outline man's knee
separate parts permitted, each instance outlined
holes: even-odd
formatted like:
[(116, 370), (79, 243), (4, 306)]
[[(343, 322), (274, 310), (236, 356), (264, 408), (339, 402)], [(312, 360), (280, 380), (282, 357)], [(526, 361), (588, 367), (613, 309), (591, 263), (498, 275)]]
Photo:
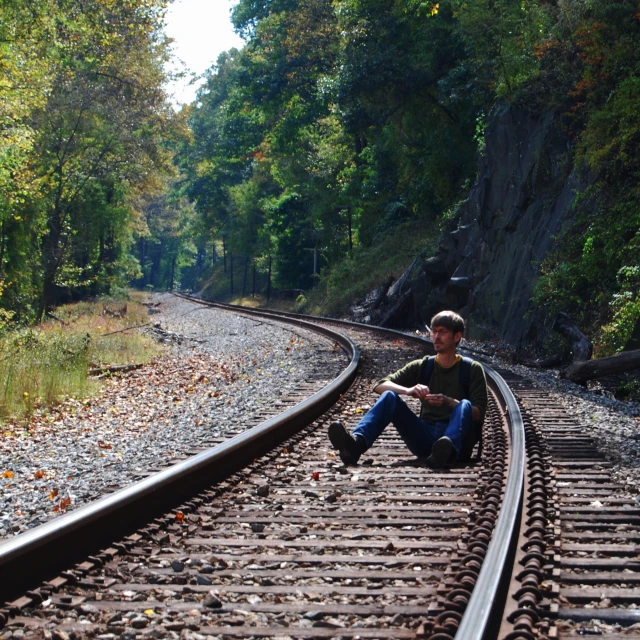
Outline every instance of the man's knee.
[(459, 401), (454, 410), (454, 414), (459, 415), (461, 420), (466, 421), (472, 420), (473, 408), (470, 400), (466, 399), (463, 399)]
[(397, 393), (393, 391), (385, 390), (380, 396), (377, 402), (380, 403), (389, 404), (394, 407), (399, 397)]

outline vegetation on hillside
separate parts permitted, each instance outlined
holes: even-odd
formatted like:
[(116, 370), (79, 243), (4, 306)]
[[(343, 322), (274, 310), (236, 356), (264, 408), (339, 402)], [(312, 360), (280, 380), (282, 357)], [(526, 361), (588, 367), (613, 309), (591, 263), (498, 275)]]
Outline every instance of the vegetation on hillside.
[(37, 320), (60, 301), (111, 292), (129, 282), (148, 288), (218, 286), (220, 295), (232, 295), (226, 264), (236, 265), (236, 286), (253, 269), (274, 288), (306, 291), (300, 303), (316, 311), (342, 312), (350, 298), (411, 262), (395, 252), (394, 243), (406, 249), (433, 241), (440, 221), (452, 214), (474, 180), (486, 122), (498, 100), (540, 112), (553, 108), (559, 113), (573, 143), (567, 154), (591, 186), (576, 197), (575, 222), (558, 240), (555, 252), (544, 265), (537, 299), (550, 315), (561, 309), (570, 313), (599, 342), (601, 354), (621, 349), (640, 317), (638, 158), (640, 83), (640, 7), (637, 0), (606, 0), (602, 2), (530, 0), (238, 0), (233, 11), (233, 23), (247, 44), (223, 54), (209, 70), (196, 102), (176, 116), (162, 91), (167, 43), (161, 31), (166, 0), (63, 0), (9, 0), (0, 10), (0, 93), (0, 324)]
[(545, 54), (547, 68), (541, 75), (541, 83), (551, 76), (569, 78), (562, 87), (564, 109), (571, 119), (571, 132), (577, 141), (573, 150), (576, 169), (584, 175), (590, 185), (585, 192), (575, 195), (575, 223), (558, 239), (556, 250), (543, 266), (543, 275), (538, 288), (538, 302), (546, 306), (550, 314), (559, 310), (568, 311), (595, 341), (597, 355), (608, 355), (624, 347), (640, 319), (640, 158), (638, 151), (640, 138), (640, 8), (636, 1), (595, 3), (588, 11), (584, 6), (559, 25), (555, 39), (548, 44)]
[(577, 170), (591, 175), (589, 191), (576, 197), (576, 223), (558, 243), (556, 254), (546, 262), (538, 299), (550, 315), (561, 309), (574, 315), (608, 353), (622, 347), (639, 316), (637, 180), (636, 170), (638, 38), (640, 34), (639, 3), (625, 0), (597, 4), (571, 0), (565, 2), (465, 1), (297, 0), (239, 1), (234, 11), (234, 23), (247, 42), (245, 48), (223, 55), (212, 69), (189, 118), (194, 135), (177, 156), (184, 176), (184, 193), (194, 202), (197, 225), (196, 244), (205, 265), (216, 251), (258, 261), (271, 257), (275, 286), (310, 290), (314, 284), (312, 256), (320, 257), (320, 284), (309, 297), (330, 313), (344, 310), (344, 295), (356, 294), (357, 283), (377, 282), (355, 257), (383, 252), (391, 233), (404, 234), (402, 225), (416, 221), (432, 229), (465, 194), (475, 174), (484, 126), (496, 101), (511, 102), (536, 111), (559, 110), (574, 144), (570, 151)]

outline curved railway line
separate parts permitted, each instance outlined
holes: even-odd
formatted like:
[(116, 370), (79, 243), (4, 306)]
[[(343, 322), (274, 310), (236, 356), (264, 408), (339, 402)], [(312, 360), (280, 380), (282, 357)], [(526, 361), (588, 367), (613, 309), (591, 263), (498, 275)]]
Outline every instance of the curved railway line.
[(316, 383), (301, 385), (299, 396), (313, 395), (252, 428), (103, 499), (0, 544), (0, 603), (0, 638), (170, 638), (189, 637), (252, 638), (430, 638), (434, 640), (496, 638), (523, 640), (601, 635), (612, 638), (640, 637), (639, 594), (638, 502), (610, 479), (605, 461), (571, 418), (526, 380), (487, 367), (490, 395), (481, 458), (436, 472), (418, 464), (389, 427), (357, 467), (343, 467), (327, 440), (325, 427), (338, 417), (351, 427), (371, 403), (371, 382), (430, 349), (429, 341), (405, 334), (354, 324), (217, 305), (237, 312), (259, 314), (322, 331), (331, 345), (349, 355), (350, 363), (329, 386), (318, 392)]

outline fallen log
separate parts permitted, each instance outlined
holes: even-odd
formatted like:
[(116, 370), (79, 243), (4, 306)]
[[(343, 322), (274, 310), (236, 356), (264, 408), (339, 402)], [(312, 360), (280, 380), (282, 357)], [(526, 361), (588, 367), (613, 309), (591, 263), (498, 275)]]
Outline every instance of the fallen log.
[(590, 360), (592, 355), (593, 348), (591, 343), (588, 339), (570, 319), (566, 313), (559, 312), (555, 320), (552, 329), (562, 335), (571, 342), (573, 357), (573, 363)]
[(640, 369), (640, 349), (630, 351), (623, 351), (613, 356), (580, 362), (575, 362), (565, 369), (561, 376), (575, 382), (585, 382), (592, 379), (601, 378), (612, 374), (616, 374), (630, 371), (636, 369)]
[(563, 366), (569, 360), (563, 355), (556, 355), (544, 359), (530, 360), (522, 360), (518, 363), (531, 368), (544, 369), (557, 368)]
[(97, 337), (103, 337), (112, 335), (124, 332), (129, 330), (134, 329), (145, 327), (151, 324), (151, 322), (148, 322), (143, 324), (131, 326), (118, 330), (102, 334)]
[(69, 326), (69, 323), (53, 314), (53, 313), (49, 311), (45, 311), (45, 316), (49, 317), (65, 326)]
[(141, 368), (144, 364), (126, 364), (124, 365), (116, 365), (101, 367), (95, 367), (89, 369), (89, 375), (103, 375), (113, 373), (124, 373)]

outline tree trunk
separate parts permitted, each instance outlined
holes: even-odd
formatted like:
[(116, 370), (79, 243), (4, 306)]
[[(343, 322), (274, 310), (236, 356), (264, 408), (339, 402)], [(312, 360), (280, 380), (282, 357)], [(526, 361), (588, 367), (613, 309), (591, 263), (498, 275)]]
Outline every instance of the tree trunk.
[(42, 287), (40, 301), (36, 319), (37, 324), (42, 322), (46, 311), (52, 310), (55, 306), (55, 292), (56, 278), (59, 267), (62, 262), (63, 250), (61, 243), (61, 238), (62, 220), (59, 212), (55, 211), (48, 220), (48, 232), (44, 240), (42, 255)]
[(378, 293), (371, 306), (372, 309), (377, 309), (382, 303), (385, 299), (388, 291), (392, 284), (394, 280), (393, 274), (387, 278), (387, 280), (382, 284)]
[(244, 299), (246, 290), (247, 275), (248, 269), (248, 264), (249, 260), (248, 256), (246, 256), (245, 261), (244, 276), (243, 280), (242, 295), (242, 299)]
[(566, 314), (561, 312), (557, 315), (552, 328), (564, 337), (571, 342), (573, 357), (572, 359), (574, 363), (578, 362), (587, 361), (591, 359), (593, 349), (592, 345), (588, 339), (570, 319)]
[(256, 290), (256, 262), (254, 258), (253, 263), (253, 272), (252, 293), (252, 298), (255, 298)]
[(173, 291), (174, 289), (175, 280), (176, 258), (175, 254), (172, 258), (171, 264), (170, 277), (169, 287), (169, 291)]
[(640, 349), (631, 351), (624, 351), (613, 356), (580, 362), (575, 362), (566, 369), (563, 373), (563, 377), (575, 382), (584, 382), (588, 380), (604, 377), (608, 375), (620, 373), (640, 368)]
[(271, 273), (272, 259), (269, 255), (268, 272), (267, 293), (267, 303), (268, 303), (270, 299), (271, 289)]
[(41, 297), (36, 319), (36, 323), (40, 324), (42, 321), (46, 312), (54, 308), (55, 304), (55, 270), (45, 267), (42, 286)]

